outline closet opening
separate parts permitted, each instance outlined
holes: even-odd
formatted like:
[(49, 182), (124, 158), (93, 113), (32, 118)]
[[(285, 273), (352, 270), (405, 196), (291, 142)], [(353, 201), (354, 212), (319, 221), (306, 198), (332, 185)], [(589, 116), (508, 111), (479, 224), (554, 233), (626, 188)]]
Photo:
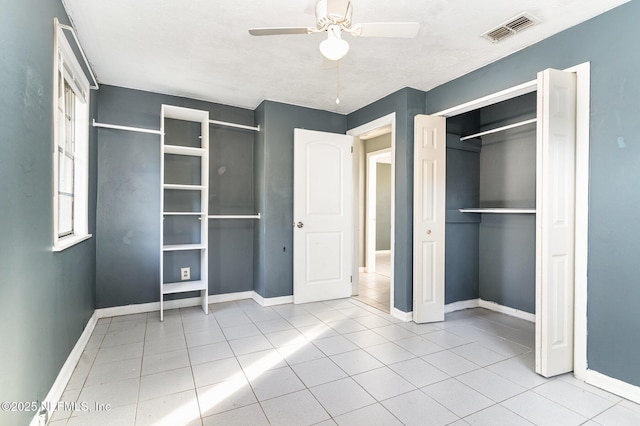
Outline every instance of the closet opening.
[(447, 139), (446, 168), (445, 281), (445, 304), (477, 299), (513, 309), (521, 317), (535, 321), (536, 253), (536, 93), (533, 92), (448, 118), (446, 122)]

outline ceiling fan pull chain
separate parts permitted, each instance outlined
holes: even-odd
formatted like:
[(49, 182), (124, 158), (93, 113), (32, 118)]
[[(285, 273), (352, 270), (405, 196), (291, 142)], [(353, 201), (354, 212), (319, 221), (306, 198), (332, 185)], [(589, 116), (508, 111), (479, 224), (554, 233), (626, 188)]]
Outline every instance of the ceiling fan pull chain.
[(338, 59), (336, 70), (337, 70), (336, 81), (336, 104), (340, 104), (339, 93), (339, 85), (340, 81), (339, 77), (340, 71), (340, 62)]

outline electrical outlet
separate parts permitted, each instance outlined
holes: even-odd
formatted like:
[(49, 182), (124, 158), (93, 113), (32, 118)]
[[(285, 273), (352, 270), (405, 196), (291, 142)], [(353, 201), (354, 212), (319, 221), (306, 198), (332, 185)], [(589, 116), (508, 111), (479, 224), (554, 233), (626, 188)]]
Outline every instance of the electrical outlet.
[(181, 280), (190, 280), (190, 267), (182, 267), (180, 270)]

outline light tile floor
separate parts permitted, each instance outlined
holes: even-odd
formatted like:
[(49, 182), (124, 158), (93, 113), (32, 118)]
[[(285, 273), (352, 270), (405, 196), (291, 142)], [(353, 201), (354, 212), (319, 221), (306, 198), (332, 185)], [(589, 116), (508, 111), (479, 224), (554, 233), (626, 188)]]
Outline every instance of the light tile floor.
[(390, 253), (379, 254), (376, 254), (376, 273), (371, 273), (361, 272), (359, 275), (359, 293), (355, 298), (386, 313), (390, 313), (390, 282), (391, 272)]
[[(268, 425), (532, 425), (640, 425), (640, 406), (585, 384), (568, 375), (548, 380), (533, 373), (534, 324), (479, 308), (448, 314), (444, 323), (429, 324), (402, 323), (356, 299), (345, 299), (320, 303), (263, 307), (250, 300), (211, 305), (211, 313), (205, 316), (198, 307), (165, 312), (165, 321), (160, 323), (158, 313), (132, 315), (100, 320), (64, 393), (63, 401), (76, 402), (77, 411), (56, 411), (51, 425)], [(82, 412), (82, 406), (93, 408), (96, 404), (110, 404), (110, 411)]]

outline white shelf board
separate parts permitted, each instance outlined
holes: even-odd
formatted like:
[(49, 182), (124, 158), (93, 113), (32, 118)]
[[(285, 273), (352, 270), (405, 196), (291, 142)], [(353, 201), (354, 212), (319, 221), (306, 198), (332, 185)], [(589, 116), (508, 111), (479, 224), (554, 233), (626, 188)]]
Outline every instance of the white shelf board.
[(185, 244), (183, 245), (164, 245), (162, 249), (164, 251), (178, 251), (197, 250), (206, 249), (206, 245), (202, 244)]
[(162, 285), (162, 293), (165, 294), (185, 292), (192, 291), (205, 290), (207, 287), (207, 285), (201, 281), (184, 281), (182, 282), (166, 283)]
[(503, 214), (536, 214), (536, 208), (463, 208), (458, 210), (463, 213), (480, 213)]
[(202, 216), (206, 214), (202, 212), (201, 212), (163, 212), (163, 215), (166, 216)]
[(179, 190), (185, 190), (200, 191), (206, 189), (205, 186), (201, 185), (194, 185), (174, 184), (164, 184), (163, 187), (164, 189)]
[(189, 147), (173, 145), (164, 145), (164, 153), (167, 154), (181, 155), (190, 156), (196, 156), (201, 157), (206, 154), (206, 150), (201, 148)]
[(205, 111), (182, 107), (171, 105), (162, 105), (162, 114), (163, 118), (167, 118), (181, 120), (199, 122), (208, 121), (209, 115), (208, 111)]

